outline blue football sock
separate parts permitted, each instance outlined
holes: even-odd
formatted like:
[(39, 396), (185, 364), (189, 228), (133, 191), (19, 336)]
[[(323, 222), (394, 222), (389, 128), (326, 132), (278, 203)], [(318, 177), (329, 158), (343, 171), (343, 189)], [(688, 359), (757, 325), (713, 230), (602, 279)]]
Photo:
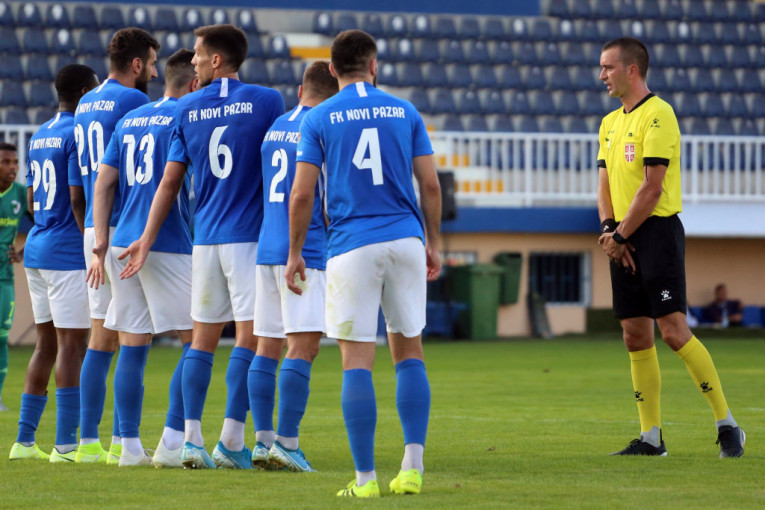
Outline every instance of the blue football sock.
[(106, 379), (114, 352), (110, 352), (88, 349), (82, 365), (80, 379), (80, 395), (81, 403), (80, 410), (81, 416), (80, 423), (81, 429), (80, 434), (81, 438), (95, 439), (99, 438), (98, 428), (103, 414), (106, 391)]
[(285, 437), (298, 437), (299, 426), (306, 409), (309, 393), (309, 386), (312, 363), (305, 360), (285, 358), (280, 368), (278, 385), (279, 389), (278, 422), (278, 435)]
[(352, 369), (343, 371), (343, 379), (341, 399), (343, 414), (356, 471), (365, 472), (374, 470), (374, 439), (377, 415), (377, 409), (371, 371), (363, 369)]
[(80, 416), (80, 386), (74, 387), (60, 388), (56, 390), (56, 409), (57, 413), (56, 422), (56, 445), (77, 445), (77, 432)]
[(231, 353), (226, 375), (227, 393), (227, 404), (225, 417), (244, 423), (246, 421), (249, 408), (248, 385), (248, 371), (255, 354), (253, 350), (242, 347), (234, 347)]
[(144, 371), (150, 346), (144, 346), (122, 346), (115, 370), (114, 381), (114, 387), (115, 405), (119, 422), (119, 429), (120, 437), (127, 438), (138, 438), (141, 418), (144, 387), (143, 380)]
[(47, 402), (47, 396), (43, 396), (23, 393), (21, 400), (21, 405), (18, 434), (16, 441), (20, 443), (35, 443), (35, 433)]
[(203, 351), (190, 348), (186, 354), (183, 366), (183, 371), (182, 380), (183, 388), (184, 418), (188, 420), (201, 420), (207, 393), (209, 387), (214, 357), (214, 353), (210, 353)]
[(423, 361), (416, 359), (407, 359), (396, 364), (395, 368), (397, 376), (396, 402), (399, 415), (402, 426), (405, 444), (416, 443), (424, 446), (427, 432), (430, 407), (430, 387)]
[(255, 431), (273, 431), (273, 415), (275, 404), (276, 374), (279, 360), (274, 359), (263, 356), (254, 356), (249, 369), (247, 383), (249, 395), (250, 407), (252, 413)]
[(184, 431), (184, 410), (183, 403), (182, 380), (183, 369), (185, 357), (190, 347), (190, 342), (183, 345), (181, 356), (170, 381), (169, 392), (169, 404), (165, 426), (174, 430), (180, 431)]

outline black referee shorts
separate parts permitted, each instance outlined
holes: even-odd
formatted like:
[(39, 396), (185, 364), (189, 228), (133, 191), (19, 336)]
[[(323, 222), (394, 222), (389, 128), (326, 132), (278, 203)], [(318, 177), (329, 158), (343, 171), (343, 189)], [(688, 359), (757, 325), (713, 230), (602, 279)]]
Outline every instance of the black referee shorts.
[(635, 250), (632, 255), (636, 265), (635, 275), (612, 261), (610, 265), (613, 299), (613, 308), (615, 316), (620, 319), (639, 317), (659, 318), (674, 312), (686, 312), (686, 286), (684, 261), (685, 251), (685, 235), (683, 226), (677, 215), (669, 217), (650, 216), (629, 239)]

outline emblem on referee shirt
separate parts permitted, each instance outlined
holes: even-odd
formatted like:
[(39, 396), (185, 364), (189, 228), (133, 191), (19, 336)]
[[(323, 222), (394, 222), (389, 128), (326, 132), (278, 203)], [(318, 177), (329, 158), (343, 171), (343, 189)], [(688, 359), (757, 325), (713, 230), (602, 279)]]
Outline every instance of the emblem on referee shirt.
[(625, 149), (624, 154), (626, 162), (630, 163), (634, 161), (635, 159), (635, 144), (633, 143), (629, 143), (625, 144)]

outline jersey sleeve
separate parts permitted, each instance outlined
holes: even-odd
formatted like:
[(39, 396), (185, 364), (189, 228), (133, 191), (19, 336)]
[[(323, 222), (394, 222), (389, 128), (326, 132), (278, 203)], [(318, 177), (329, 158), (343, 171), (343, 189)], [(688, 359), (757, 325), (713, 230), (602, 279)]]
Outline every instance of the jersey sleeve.
[(653, 165), (662, 165), (669, 166), (669, 161), (679, 156), (674, 153), (680, 135), (678, 123), (673, 111), (668, 108), (662, 108), (652, 112), (651, 116), (647, 117), (644, 135), (643, 160), (643, 164), (648, 166)]
[(306, 162), (321, 168), (324, 159), (324, 151), (320, 139), (320, 135), (319, 131), (315, 125), (315, 119), (316, 115), (312, 115), (317, 110), (313, 109), (306, 114), (303, 119), (300, 126), (300, 139), (298, 143), (296, 157), (296, 162)]
[(68, 184), (71, 186), (76, 186), (83, 187), (82, 174), (78, 150), (76, 144), (76, 138), (73, 134), (72, 139), (72, 151), (69, 156), (68, 173)]
[(21, 203), (20, 216), (22, 216), (25, 214), (30, 215), (27, 197), (27, 192), (26, 187), (17, 182), (18, 188), (19, 202)]
[(33, 187), (34, 175), (33, 175), (31, 158), (27, 157), (27, 161), (26, 182), (26, 186), (29, 187)]
[(120, 168), (119, 139), (118, 131), (115, 131), (112, 135), (110, 140), (101, 159), (100, 163), (117, 168)]
[(181, 124), (181, 118), (178, 114), (174, 120), (175, 126), (170, 143), (167, 161), (178, 162), (188, 165), (189, 163), (189, 159)]
[(606, 152), (604, 148), (604, 144), (606, 143), (604, 134), (605, 132), (604, 121), (601, 121), (598, 137), (599, 145), (597, 156), (597, 166), (600, 168), (607, 168), (606, 163)]
[(415, 157), (426, 155), (431, 155), (434, 153), (430, 139), (422, 117), (416, 109), (412, 108), (415, 117), (414, 124), (413, 149), (412, 156)]
[(283, 97), (279, 91), (274, 91), (276, 92), (273, 96), (271, 103), (272, 108), (270, 121), (269, 123), (269, 127), (281, 116), (285, 113), (285, 107)]

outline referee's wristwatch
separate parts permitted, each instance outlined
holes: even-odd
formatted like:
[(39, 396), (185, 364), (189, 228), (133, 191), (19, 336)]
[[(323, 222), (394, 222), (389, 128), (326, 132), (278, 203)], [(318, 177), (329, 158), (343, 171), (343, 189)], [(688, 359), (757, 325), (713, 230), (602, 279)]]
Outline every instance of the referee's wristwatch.
[(628, 238), (624, 238), (619, 232), (615, 231), (612, 235), (612, 239), (618, 244), (625, 244), (628, 242)]

